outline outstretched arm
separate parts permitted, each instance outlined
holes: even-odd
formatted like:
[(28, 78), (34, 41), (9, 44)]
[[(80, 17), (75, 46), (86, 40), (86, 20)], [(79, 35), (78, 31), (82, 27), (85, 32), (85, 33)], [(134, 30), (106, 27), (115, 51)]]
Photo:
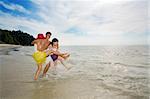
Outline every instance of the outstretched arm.
[(36, 42), (36, 40), (35, 40), (31, 42), (31, 44), (35, 44)]
[(55, 54), (62, 57), (62, 58), (66, 59), (71, 55), (67, 53), (62, 53), (58, 51), (54, 51), (53, 54)]
[(63, 53), (58, 52), (60, 51), (55, 51), (51, 49), (50, 50), (46, 50), (44, 51), (48, 54), (47, 55), (55, 54), (59, 56), (63, 56), (65, 54)]
[(59, 56), (63, 56), (64, 54), (65, 53), (61, 53), (58, 51), (53, 51), (53, 54), (55, 54)]

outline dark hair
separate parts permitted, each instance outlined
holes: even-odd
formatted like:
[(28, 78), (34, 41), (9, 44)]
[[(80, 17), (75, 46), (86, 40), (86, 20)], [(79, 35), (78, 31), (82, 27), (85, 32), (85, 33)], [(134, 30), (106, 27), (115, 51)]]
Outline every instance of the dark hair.
[(59, 42), (57, 38), (53, 38), (52, 41), (52, 45), (53, 43), (54, 42)]
[(50, 45), (52, 45), (52, 42), (50, 42)]
[(52, 35), (52, 33), (51, 32), (47, 32), (46, 35), (48, 34)]

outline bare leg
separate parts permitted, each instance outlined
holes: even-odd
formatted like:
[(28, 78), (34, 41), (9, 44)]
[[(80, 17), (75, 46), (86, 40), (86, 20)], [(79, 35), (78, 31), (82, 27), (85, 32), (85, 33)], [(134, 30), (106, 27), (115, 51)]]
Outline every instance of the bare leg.
[(37, 80), (40, 73), (42, 69), (42, 64), (38, 64), (38, 68), (35, 74), (34, 79), (35, 80)]
[(58, 59), (61, 63), (67, 70), (71, 69), (71, 67), (66, 66), (66, 64), (64, 62), (64, 58), (63, 58), (59, 56), (58, 55)]
[(49, 62), (44, 69), (42, 77), (43, 75), (43, 77), (46, 76), (47, 71), (48, 71), (50, 66), (50, 62)]
[(57, 74), (56, 68), (57, 64), (57, 60), (55, 61), (54, 62), (54, 71), (55, 73), (53, 74)]
[(46, 74), (48, 71), (50, 66), (53, 67), (54, 66), (54, 62), (52, 61), (50, 61), (46, 66), (44, 69), (43, 73), (43, 77), (47, 75)]

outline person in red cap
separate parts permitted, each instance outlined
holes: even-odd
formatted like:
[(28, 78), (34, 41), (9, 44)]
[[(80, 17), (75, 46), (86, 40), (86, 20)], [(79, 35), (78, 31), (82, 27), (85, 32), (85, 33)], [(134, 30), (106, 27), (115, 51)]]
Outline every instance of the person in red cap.
[(45, 61), (46, 60), (46, 56), (52, 53), (51, 51), (47, 52), (47, 53), (43, 51), (48, 47), (48, 43), (49, 43), (46, 39), (43, 34), (38, 34), (36, 39), (34, 41), (33, 40), (31, 44), (37, 45), (35, 46), (37, 47), (36, 50), (37, 48), (36, 52), (32, 53), (34, 54), (32, 55), (37, 64), (38, 68), (35, 74), (34, 79), (34, 80), (38, 80), (37, 79), (42, 69), (42, 65)]
[(44, 34), (38, 34), (37, 38), (33, 41), (32, 42), (31, 44), (33, 44), (37, 46), (37, 48), (36, 52), (32, 53), (34, 54), (32, 55), (37, 64), (38, 68), (35, 74), (34, 79), (35, 80), (37, 80), (40, 73), (42, 69), (42, 64), (45, 63), (46, 59), (47, 56), (52, 54), (53, 53), (58, 54), (56, 55), (62, 56), (63, 54), (56, 52), (55, 52), (51, 50), (45, 51), (48, 47), (50, 43), (51, 42), (47, 39), (50, 38), (50, 35), (47, 35), (46, 38), (42, 35)]

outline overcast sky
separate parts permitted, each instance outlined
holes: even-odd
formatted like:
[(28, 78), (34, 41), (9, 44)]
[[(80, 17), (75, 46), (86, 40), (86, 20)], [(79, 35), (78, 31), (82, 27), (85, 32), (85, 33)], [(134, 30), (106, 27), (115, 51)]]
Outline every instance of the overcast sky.
[(148, 44), (148, 38), (150, 35), (148, 32), (149, 28), (148, 27), (148, 0), (0, 0), (0, 29), (17, 30), (21, 30), (25, 32), (29, 33), (35, 37), (39, 33), (44, 33), (44, 34), (48, 31), (52, 32), (52, 37), (57, 37), (62, 45), (118, 45), (144, 44)]

